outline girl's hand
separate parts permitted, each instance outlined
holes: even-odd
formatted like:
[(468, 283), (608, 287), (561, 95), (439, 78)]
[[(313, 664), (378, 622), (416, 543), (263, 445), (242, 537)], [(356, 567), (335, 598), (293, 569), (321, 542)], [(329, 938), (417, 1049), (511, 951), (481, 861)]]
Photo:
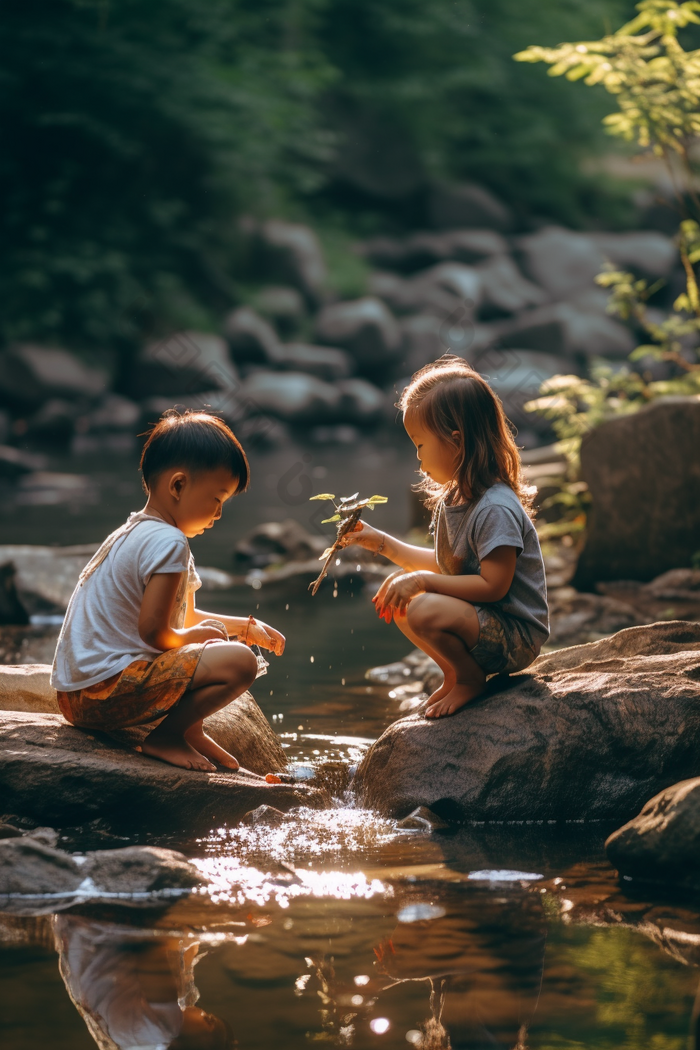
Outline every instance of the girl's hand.
[(259, 619), (254, 619), (247, 623), (238, 639), (249, 645), (256, 644), (262, 648), (272, 651), (276, 656), (281, 656), (284, 650), (286, 640), (283, 635)]
[(392, 617), (405, 616), (410, 601), (420, 594), (426, 592), (426, 573), (421, 571), (396, 574), (386, 579), (373, 599), (378, 615), (390, 624)]
[(358, 545), (371, 551), (375, 552), (385, 538), (385, 534), (363, 521), (358, 521), (353, 530), (347, 533), (340, 542), (339, 547), (345, 547), (351, 545)]

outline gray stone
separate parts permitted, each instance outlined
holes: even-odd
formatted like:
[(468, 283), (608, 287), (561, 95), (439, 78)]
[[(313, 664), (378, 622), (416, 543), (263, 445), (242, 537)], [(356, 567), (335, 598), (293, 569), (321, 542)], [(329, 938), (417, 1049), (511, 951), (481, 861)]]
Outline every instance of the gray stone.
[(269, 220), (260, 226), (259, 235), (264, 255), (264, 264), (268, 275), (291, 285), (301, 292), (311, 306), (318, 306), (326, 295), (327, 272), (320, 243), (316, 234), (310, 227), (278, 220)]
[(459, 227), (473, 227), (504, 231), (508, 230), (512, 224), (512, 216), (508, 207), (484, 187), (473, 183), (450, 184), (444, 183), (436, 183), (431, 187), (428, 206), (430, 219), (433, 226), (439, 229), (453, 229)]
[(327, 545), (325, 537), (311, 534), (299, 523), (293, 519), (262, 523), (254, 527), (236, 544), (235, 551), (236, 561), (247, 568), (258, 568), (283, 561), (305, 561), (318, 558)]
[(97, 548), (95, 543), (62, 548), (34, 545), (0, 545), (0, 565), (13, 565), (15, 572), (14, 583), (19, 600), (27, 614), (64, 612), (83, 568)]
[(56, 447), (64, 447), (70, 444), (76, 429), (77, 416), (74, 403), (64, 398), (50, 398), (35, 412), (22, 421), (22, 437), (26, 440)]
[(595, 640), (625, 628), (642, 624), (648, 621), (630, 604), (601, 595), (577, 592), (573, 587), (562, 587), (549, 592), (550, 625), (551, 631), (548, 645), (557, 647), (576, 645)]
[(650, 796), (682, 778), (700, 775), (700, 624), (673, 621), (626, 629), (606, 639), (540, 656), (526, 673), (491, 678), (485, 693), (450, 717), (430, 721), (417, 713), (393, 723), (368, 751), (352, 783), (359, 802), (385, 815), (400, 818), (419, 806), (428, 806), (453, 820), (518, 820), (629, 819)]
[(71, 855), (48, 846), (27, 836), (0, 840), (0, 895), (15, 894), (29, 894), (74, 893), (84, 878), (81, 868)]
[(255, 298), (255, 309), (274, 324), (277, 330), (285, 334), (289, 334), (295, 331), (307, 313), (304, 299), (301, 294), (296, 288), (281, 286), (271, 286), (262, 289)]
[(172, 850), (149, 846), (132, 846), (110, 850), (91, 851), (86, 854), (87, 859), (80, 869), (83, 877), (91, 879), (97, 892), (135, 894), (176, 889), (190, 889), (201, 885), (205, 880), (199, 870), (182, 854)]
[(226, 390), (235, 389), (238, 383), (238, 375), (230, 359), (226, 342), (216, 335), (194, 331), (183, 331), (172, 335), (165, 339), (149, 343), (141, 352), (130, 374), (131, 393), (136, 397), (158, 395), (168, 398), (178, 398), (182, 395), (193, 395), (214, 390)]
[(397, 828), (404, 830), (420, 830), (435, 831), (448, 829), (450, 825), (436, 814), (426, 807), (422, 806), (416, 809), (397, 823)]
[(135, 431), (138, 426), (142, 410), (136, 402), (117, 394), (109, 393), (99, 405), (80, 421), (87, 432)]
[(679, 568), (671, 570), (660, 575), (644, 586), (644, 590), (656, 599), (700, 602), (700, 569)]
[(75, 354), (63, 349), (41, 347), (31, 344), (15, 344), (0, 354), (0, 387), (4, 399), (21, 407), (37, 407), (50, 398), (78, 399), (91, 400), (99, 397), (106, 392), (108, 385), (108, 375), (103, 371), (87, 366)]
[[(55, 714), (7, 712), (0, 714), (0, 796), (10, 811), (19, 812), (33, 820), (59, 827), (86, 823), (98, 817), (113, 826), (129, 826), (147, 822), (149, 827), (196, 828), (201, 835), (208, 828), (240, 819), (246, 812), (264, 803), (285, 810), (297, 804), (316, 804), (315, 792), (296, 786), (270, 784), (247, 773), (188, 771), (137, 753), (102, 734), (73, 728)], [(233, 716), (232, 708), (239, 708), (239, 716), (229, 722), (231, 738), (228, 742), (244, 767), (262, 773), (281, 768), (277, 755), (280, 743), (259, 738), (260, 725), (268, 725), (260, 712), (258, 724), (246, 716), (253, 699), (238, 698), (225, 711)], [(243, 727), (247, 727), (247, 740), (240, 734)], [(274, 752), (274, 762), (265, 760)]]
[(275, 360), (275, 367), (281, 370), (299, 372), (315, 376), (323, 381), (330, 382), (349, 377), (352, 371), (353, 363), (349, 353), (337, 348), (317, 346), (300, 343), (280, 345)]
[(647, 581), (670, 569), (690, 566), (693, 555), (700, 549), (700, 397), (660, 399), (633, 414), (612, 419), (593, 429), (582, 441), (580, 477), (587, 483), (593, 501), (589, 512), (585, 545), (581, 553), (573, 584), (580, 589), (589, 589), (598, 581), (629, 579)]
[(26, 474), (45, 469), (48, 460), (43, 456), (5, 445), (0, 445), (0, 478), (13, 480)]
[(663, 277), (669, 274), (679, 259), (678, 248), (673, 239), (655, 230), (641, 230), (622, 233), (599, 232), (589, 234), (590, 239), (600, 250), (604, 257), (619, 267), (628, 267), (650, 277)]
[(446, 352), (447, 345), (443, 338), (447, 335), (443, 320), (432, 314), (422, 313), (403, 318), (399, 321), (402, 340), (402, 373), (408, 377), (426, 364), (436, 359)]
[(636, 345), (633, 335), (629, 329), (608, 315), (581, 308), (577, 303), (557, 302), (524, 311), (510, 321), (502, 322), (495, 328), (497, 345), (504, 348), (519, 348), (537, 350), (566, 357), (591, 356), (618, 359), (626, 358)]
[(278, 373), (258, 371), (248, 376), (241, 387), (241, 396), (245, 401), (251, 414), (270, 414), (290, 424), (305, 424), (325, 422), (335, 418), (342, 396), (338, 388), (313, 376), (297, 372)]
[(443, 320), (466, 303), (471, 311), (480, 303), (482, 296), (482, 284), (478, 270), (459, 262), (444, 262), (406, 279), (391, 273), (378, 273), (371, 276), (370, 290), (382, 299), (398, 314), (420, 312), (431, 313)]
[(397, 322), (385, 304), (375, 297), (365, 297), (360, 299), (332, 304), (322, 310), (316, 319), (316, 334), (322, 343), (341, 347), (350, 353), (360, 371), (367, 375), (383, 374), (392, 369), (400, 354), (401, 340)]
[(620, 873), (644, 881), (662, 882), (693, 890), (700, 890), (700, 777), (695, 777), (666, 788), (646, 803), (639, 814), (609, 837), (606, 843), (606, 851), (610, 861)]
[(358, 378), (341, 379), (336, 385), (341, 394), (341, 399), (338, 409), (338, 419), (348, 423), (365, 424), (371, 424), (380, 421), (384, 415), (387, 399), (383, 391), (366, 379)]
[(546, 302), (547, 297), (544, 291), (523, 276), (510, 256), (506, 255), (495, 255), (477, 267), (482, 289), (482, 316), (489, 311), (508, 314), (516, 314), (532, 306), (539, 306)]
[(452, 260), (470, 264), (481, 262), (495, 256), (507, 255), (508, 243), (498, 232), (486, 229), (458, 229), (439, 233), (429, 232), (416, 233), (403, 240), (389, 237), (376, 237), (358, 245), (357, 251), (371, 263), (382, 268), (404, 272), (415, 272), (439, 262)]
[(272, 325), (250, 307), (245, 306), (237, 309), (230, 313), (225, 320), (223, 330), (229, 345), (233, 359), (239, 364), (250, 363), (274, 366), (278, 359), (279, 339)]
[[(471, 358), (470, 362), (476, 370), (488, 380), (490, 386), (500, 398), (509, 419), (519, 427), (527, 427), (546, 435), (551, 434), (551, 425), (544, 417), (526, 411), (524, 405), (530, 400), (538, 396), (542, 383), (562, 371), (562, 359), (552, 354), (525, 349), (492, 349)], [(569, 369), (575, 371), (575, 366)]]

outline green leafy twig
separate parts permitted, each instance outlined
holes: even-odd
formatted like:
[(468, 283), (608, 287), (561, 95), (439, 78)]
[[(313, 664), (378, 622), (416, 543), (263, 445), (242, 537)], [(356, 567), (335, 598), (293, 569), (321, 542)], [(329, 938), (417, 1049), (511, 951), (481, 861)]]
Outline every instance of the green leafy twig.
[(339, 548), (342, 540), (349, 532), (353, 531), (363, 512), (367, 508), (373, 510), (375, 506), (388, 502), (388, 497), (377, 495), (360, 500), (358, 492), (350, 497), (341, 497), (338, 503), (334, 494), (323, 493), (309, 498), (313, 501), (330, 500), (334, 505), (335, 513), (321, 523), (337, 523), (337, 536), (333, 545), (325, 550), (319, 560), (325, 559), (321, 572), (315, 581), (308, 586), (314, 596), (327, 574), (327, 570), (333, 556)]

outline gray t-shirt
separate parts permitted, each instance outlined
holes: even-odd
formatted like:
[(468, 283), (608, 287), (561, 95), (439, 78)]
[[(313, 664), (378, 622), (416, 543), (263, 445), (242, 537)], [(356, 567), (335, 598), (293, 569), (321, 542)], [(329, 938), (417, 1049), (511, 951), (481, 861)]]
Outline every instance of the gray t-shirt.
[(435, 527), (435, 550), (440, 572), (449, 575), (480, 575), (481, 561), (497, 547), (504, 545), (515, 547), (517, 551), (515, 572), (511, 586), (504, 598), (488, 605), (527, 623), (537, 643), (543, 644), (549, 635), (549, 624), (545, 572), (538, 537), (532, 522), (514, 491), (505, 483), (497, 482), (477, 500), (454, 506), (439, 505)]

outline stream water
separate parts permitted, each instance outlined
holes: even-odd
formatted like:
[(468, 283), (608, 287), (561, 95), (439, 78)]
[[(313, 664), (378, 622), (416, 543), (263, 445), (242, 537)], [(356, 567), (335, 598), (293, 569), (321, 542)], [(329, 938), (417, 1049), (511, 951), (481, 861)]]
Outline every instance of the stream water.
[[(403, 831), (341, 797), (329, 811), (296, 810), (278, 826), (227, 826), (164, 838), (144, 823), (129, 839), (116, 839), (90, 828), (67, 829), (59, 845), (78, 851), (135, 842), (176, 847), (191, 856), (211, 880), (209, 893), (160, 901), (79, 904), (61, 912), (14, 903), (13, 911), (0, 914), (0, 1046), (5, 1050), (212, 1048), (232, 1045), (259, 1050), (327, 1045), (392, 1050), (413, 1046), (425, 1050), (613, 1050), (682, 1050), (698, 1046), (694, 1008), (700, 960), (700, 909), (695, 901), (642, 897), (631, 884), (618, 884), (601, 848), (609, 828), (599, 824), (467, 826), (442, 835)], [(399, 712), (387, 689), (365, 681), (366, 668), (404, 656), (407, 643), (396, 630), (378, 621), (360, 581), (349, 581), (334, 599), (329, 585), (311, 600), (304, 580), (281, 587), (207, 594), (210, 610), (253, 611), (288, 635), (287, 651), (252, 690), (293, 760), (311, 764), (328, 758), (354, 762)], [(288, 450), (252, 455), (253, 490), (226, 510), (222, 523), (192, 546), (199, 563), (230, 569), (233, 541), (255, 522), (290, 516), (315, 529), (307, 497), (322, 488), (388, 494), (391, 503), (374, 515), (386, 528), (407, 529), (411, 453), (398, 445), (384, 448)], [(83, 482), (47, 478), (43, 487), (6, 490), (0, 503), (0, 542), (73, 543), (99, 540), (139, 503), (137, 476), (126, 457), (88, 451), (81, 457), (51, 459), (51, 472), (83, 476)]]

